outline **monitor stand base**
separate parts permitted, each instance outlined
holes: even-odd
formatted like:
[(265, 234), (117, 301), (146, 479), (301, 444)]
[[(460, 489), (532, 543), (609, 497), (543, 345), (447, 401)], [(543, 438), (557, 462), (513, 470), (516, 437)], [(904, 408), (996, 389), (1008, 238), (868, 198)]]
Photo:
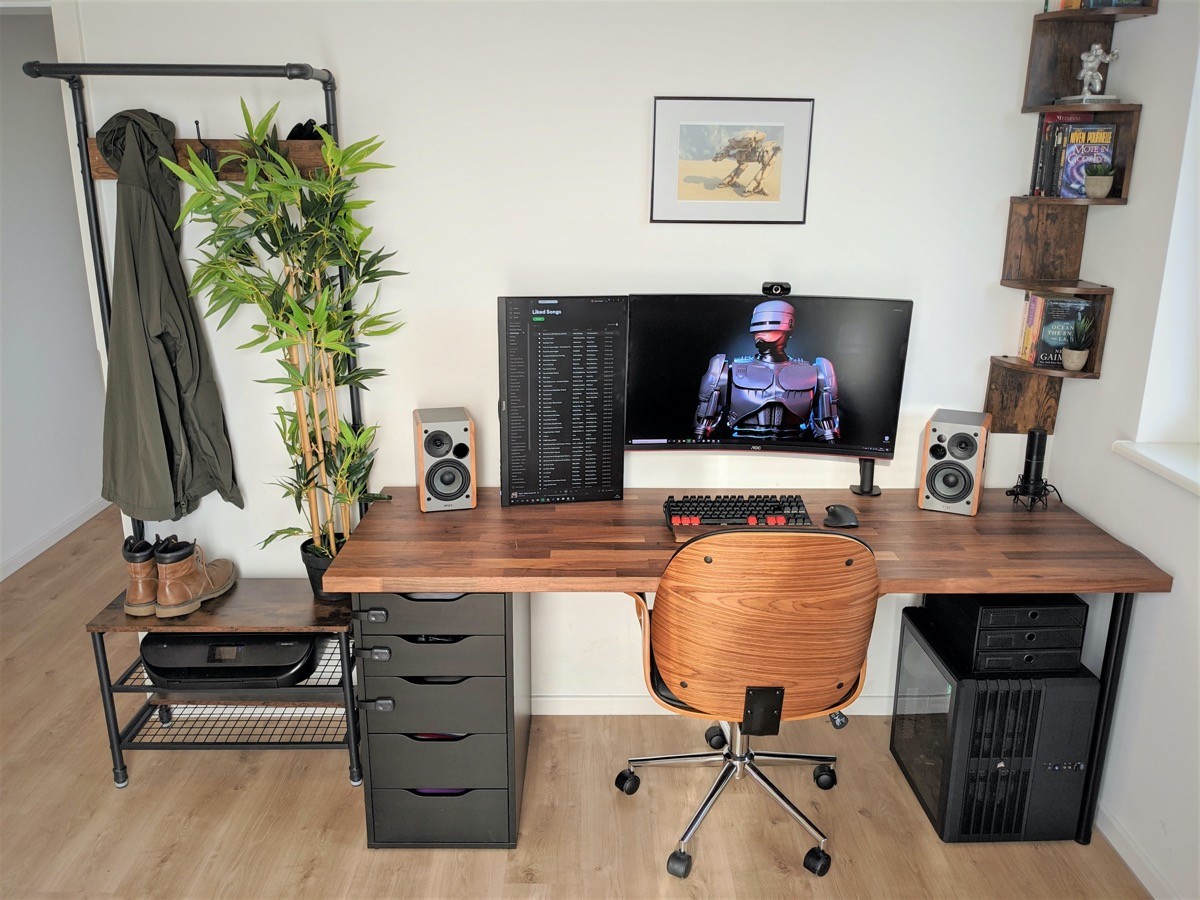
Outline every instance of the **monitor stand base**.
[(858, 484), (849, 486), (854, 495), (873, 497), (882, 495), (881, 489), (873, 483), (875, 462), (872, 458), (859, 458), (859, 466), (860, 480)]

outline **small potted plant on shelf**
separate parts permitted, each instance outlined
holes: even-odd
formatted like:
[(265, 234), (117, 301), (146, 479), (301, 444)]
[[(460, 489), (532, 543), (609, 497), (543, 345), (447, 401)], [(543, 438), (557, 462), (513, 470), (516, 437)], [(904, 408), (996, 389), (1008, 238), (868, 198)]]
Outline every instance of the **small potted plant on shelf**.
[(1094, 321), (1093, 317), (1079, 313), (1074, 321), (1062, 350), (1062, 362), (1064, 370), (1073, 371), (1081, 371), (1086, 364), (1093, 339)]
[[(281, 376), (264, 380), (292, 398), (291, 408), (276, 407), (276, 427), (291, 462), (291, 471), (276, 482), (307, 519), (307, 527), (282, 527), (269, 534), (262, 546), (284, 537), (307, 535), (300, 552), (316, 594), (326, 596), (320, 580), (354, 526), (355, 506), (387, 498), (368, 489), (377, 427), (355, 427), (342, 416), (342, 390), (383, 374), (382, 370), (356, 367), (355, 360), (363, 338), (386, 336), (401, 327), (393, 312), (375, 311), (377, 296), (357, 310), (354, 304), (361, 289), (398, 273), (382, 267), (392, 253), (365, 248), (371, 230), (354, 217), (369, 201), (354, 198), (357, 174), (385, 165), (368, 160), (382, 144), (375, 137), (342, 148), (321, 129), (323, 167), (305, 174), (282, 154), (272, 122), (278, 103), (256, 124), (242, 102), (247, 131), (241, 150), (223, 158), (215, 171), (189, 150), (190, 172), (166, 159), (162, 162), (195, 191), (183, 206), (177, 227), (187, 218), (214, 226), (200, 244), (202, 255), (190, 285), (195, 294), (208, 294), (208, 315), (219, 314), (222, 328), (242, 306), (258, 311), (258, 320), (250, 325), (255, 337), (243, 346), (277, 355)], [(245, 182), (218, 181), (217, 172), (230, 162), (245, 170)]]
[(1113, 165), (1105, 163), (1092, 163), (1085, 166), (1084, 192), (1089, 199), (1102, 199), (1107, 197), (1112, 189), (1116, 170)]

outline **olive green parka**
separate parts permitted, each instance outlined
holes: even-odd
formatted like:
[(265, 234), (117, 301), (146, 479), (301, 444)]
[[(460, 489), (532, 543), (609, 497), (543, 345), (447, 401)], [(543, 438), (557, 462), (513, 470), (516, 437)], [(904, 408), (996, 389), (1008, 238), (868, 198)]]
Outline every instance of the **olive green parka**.
[(159, 162), (160, 155), (173, 159), (174, 124), (146, 110), (128, 110), (112, 116), (97, 133), (100, 152), (118, 174), (115, 246), (113, 252), (112, 304), (104, 426), (102, 496), (118, 505), (128, 516), (147, 521), (177, 520), (195, 509), (201, 497), (213, 491), (240, 508), (244, 503), (236, 479), (224, 414), (203, 332), (189, 295), (179, 255), (181, 237), (174, 227), (180, 211), (179, 181)]

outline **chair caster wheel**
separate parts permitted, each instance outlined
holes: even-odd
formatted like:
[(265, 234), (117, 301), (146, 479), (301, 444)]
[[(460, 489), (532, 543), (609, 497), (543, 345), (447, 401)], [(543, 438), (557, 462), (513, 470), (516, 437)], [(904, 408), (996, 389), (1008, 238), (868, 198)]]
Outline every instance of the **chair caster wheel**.
[(617, 789), (628, 795), (636, 793), (640, 786), (640, 777), (631, 769), (626, 769), (617, 774), (615, 781), (615, 785)]
[(691, 855), (682, 850), (676, 850), (668, 857), (667, 866), (668, 873), (681, 879), (686, 879), (690, 873), (693, 859)]
[(806, 869), (821, 878), (828, 873), (831, 865), (831, 858), (829, 854), (817, 847), (813, 847), (806, 853), (803, 864)]
[(835, 729), (842, 729), (848, 724), (849, 720), (847, 716), (840, 711), (829, 714), (829, 718), (831, 723)]
[(718, 750), (725, 749), (727, 742), (724, 733), (720, 725), (715, 725), (708, 728), (705, 732), (705, 740), (712, 749)]
[(813, 776), (815, 784), (822, 790), (831, 790), (837, 783), (836, 773), (830, 764), (822, 764), (815, 767), (813, 771)]

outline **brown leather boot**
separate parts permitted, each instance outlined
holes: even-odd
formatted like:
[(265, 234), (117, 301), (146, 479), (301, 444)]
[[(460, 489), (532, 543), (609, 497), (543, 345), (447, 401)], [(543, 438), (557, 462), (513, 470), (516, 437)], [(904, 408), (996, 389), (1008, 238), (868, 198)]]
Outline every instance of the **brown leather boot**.
[[(126, 538), (123, 544), (122, 551), (129, 575), (129, 585), (126, 591), (123, 609), (128, 616), (146, 616), (155, 615), (159, 579), (154, 550), (163, 543), (157, 540), (155, 544), (131, 536)], [(175, 540), (173, 536), (166, 541)]]
[(193, 542), (171, 542), (155, 550), (159, 578), (155, 615), (162, 618), (186, 615), (198, 609), (203, 601), (220, 596), (233, 586), (236, 579), (233, 563), (225, 559), (218, 559), (206, 564), (201, 548)]

